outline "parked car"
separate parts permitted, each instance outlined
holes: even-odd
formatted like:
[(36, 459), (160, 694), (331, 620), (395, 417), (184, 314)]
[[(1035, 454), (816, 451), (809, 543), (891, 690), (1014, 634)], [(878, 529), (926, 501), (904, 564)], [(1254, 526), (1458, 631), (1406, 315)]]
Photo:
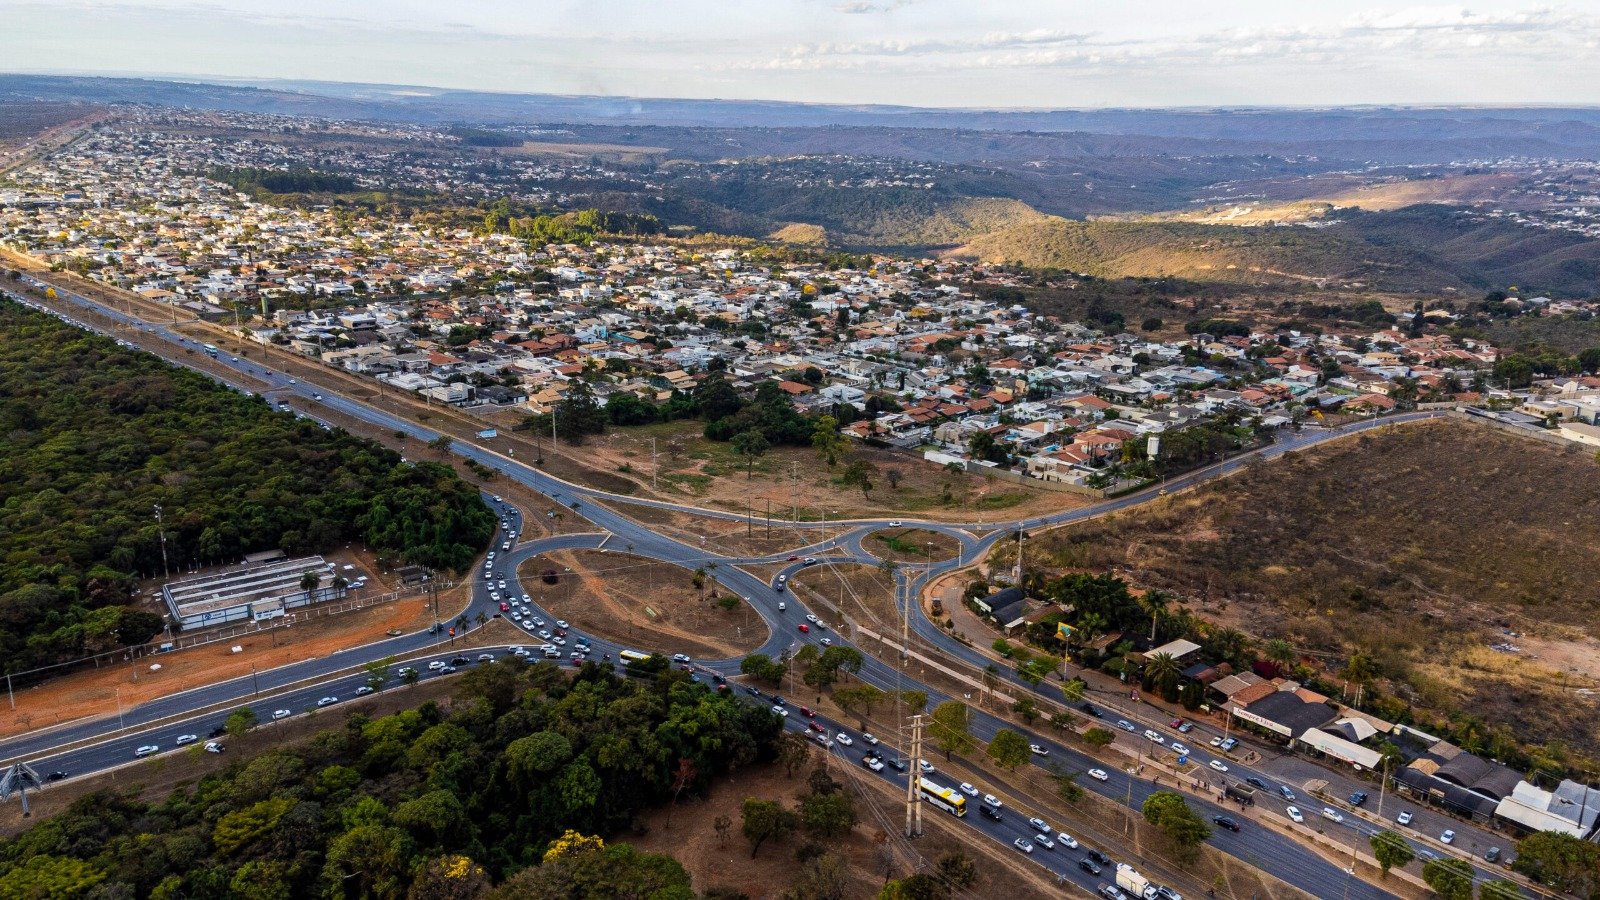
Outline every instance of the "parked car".
[(216, 741), (208, 741), (204, 746), (205, 751), (212, 753), (223, 753), (225, 748), (224, 745)]
[(1455, 837), (1455, 832), (1451, 829), (1447, 829), (1441, 834), (1440, 839), (1441, 843), (1448, 845), (1452, 844)]
[(1238, 740), (1230, 737), (1224, 740), (1220, 743), (1219, 748), (1225, 752), (1229, 752), (1233, 749), (1238, 746)]
[(1397, 824), (1404, 826), (1410, 824), (1414, 818), (1414, 814), (1409, 810), (1407, 811), (1403, 811), (1397, 816), (1396, 820)]
[(1356, 791), (1349, 796), (1348, 801), (1352, 806), (1359, 807), (1365, 803), (1368, 798), (1368, 793), (1361, 791)]

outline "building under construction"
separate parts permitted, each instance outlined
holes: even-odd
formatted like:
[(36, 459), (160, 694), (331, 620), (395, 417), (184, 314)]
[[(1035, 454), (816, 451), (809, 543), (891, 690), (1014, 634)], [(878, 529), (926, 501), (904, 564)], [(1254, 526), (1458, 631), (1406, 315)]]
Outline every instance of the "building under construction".
[[(336, 585), (334, 567), (320, 556), (286, 559), (281, 557), (265, 561), (255, 560), (221, 571), (169, 583), (163, 586), (162, 594), (172, 619), (187, 630), (247, 621), (264, 621), (283, 616), (289, 610), (343, 597), (348, 592), (341, 579)], [(318, 576), (318, 585), (310, 591), (305, 586), (307, 572)]]

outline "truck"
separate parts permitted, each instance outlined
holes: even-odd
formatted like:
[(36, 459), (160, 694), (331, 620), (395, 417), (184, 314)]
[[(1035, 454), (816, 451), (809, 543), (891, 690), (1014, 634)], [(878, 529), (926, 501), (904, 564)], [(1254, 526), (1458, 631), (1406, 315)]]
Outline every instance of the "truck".
[(1229, 783), (1224, 790), (1227, 797), (1246, 805), (1254, 805), (1256, 789), (1243, 783)]
[(1123, 890), (1129, 892), (1131, 896), (1142, 898), (1147, 896), (1147, 892), (1153, 896), (1154, 890), (1150, 881), (1127, 864), (1118, 864), (1116, 871), (1115, 884)]

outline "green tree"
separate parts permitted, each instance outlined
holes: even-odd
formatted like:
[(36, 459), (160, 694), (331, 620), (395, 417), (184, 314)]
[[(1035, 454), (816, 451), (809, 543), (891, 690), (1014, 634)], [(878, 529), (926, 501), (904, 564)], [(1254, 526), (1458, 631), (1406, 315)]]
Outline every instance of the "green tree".
[(1087, 684), (1081, 677), (1075, 676), (1062, 684), (1062, 696), (1066, 702), (1075, 704), (1080, 702), (1084, 699), (1087, 689)]
[(745, 458), (747, 465), (747, 480), (753, 477), (753, 464), (756, 459), (769, 451), (770, 445), (766, 438), (759, 430), (749, 429), (734, 436), (732, 443), (734, 451)]
[(1481, 900), (1521, 900), (1524, 896), (1522, 889), (1516, 882), (1501, 879), (1486, 881), (1480, 884), (1478, 896)]
[(861, 718), (858, 727), (864, 731), (866, 727), (864, 717), (870, 716), (874, 706), (884, 700), (886, 696), (882, 690), (866, 682), (859, 682), (836, 689), (833, 694), (834, 701), (843, 709)]
[(1001, 768), (1007, 771), (1013, 771), (1029, 759), (1030, 750), (1028, 740), (1020, 733), (1007, 729), (1000, 729), (989, 743), (986, 752), (990, 759)]
[(799, 823), (796, 814), (774, 801), (748, 797), (743, 803), (741, 815), (741, 831), (752, 847), (751, 858), (755, 858), (761, 845), (769, 840), (781, 840), (794, 831)]
[(1012, 711), (1020, 717), (1027, 724), (1031, 726), (1039, 717), (1040, 713), (1033, 698), (1025, 696), (1016, 700), (1012, 706)]
[(1600, 846), (1559, 832), (1543, 831), (1529, 836), (1518, 842), (1513, 869), (1544, 885), (1571, 891), (1583, 896), (1600, 888)]
[(1163, 652), (1150, 657), (1146, 663), (1145, 674), (1153, 686), (1162, 696), (1170, 701), (1176, 698), (1177, 685), (1182, 673), (1181, 665), (1171, 654)]
[(1288, 641), (1281, 639), (1272, 639), (1265, 645), (1264, 652), (1266, 659), (1274, 664), (1280, 672), (1291, 671), (1297, 658), (1293, 647)]
[(1441, 900), (1472, 900), (1474, 892), (1473, 870), (1470, 864), (1457, 858), (1429, 860), (1424, 866), (1422, 874), (1423, 879), (1435, 892)]
[(929, 731), (936, 747), (945, 754), (947, 761), (951, 759), (953, 754), (966, 754), (976, 747), (976, 742), (971, 733), (970, 710), (966, 704), (958, 700), (948, 700), (936, 705), (931, 714)]
[(1415, 852), (1402, 835), (1390, 830), (1384, 830), (1370, 836), (1369, 842), (1383, 875), (1387, 876), (1390, 869), (1407, 865), (1415, 858)]
[(574, 843), (570, 848), (548, 853), (540, 865), (527, 867), (513, 876), (494, 895), (497, 900), (550, 900), (554, 898), (648, 898), (652, 900), (692, 900), (695, 896), (690, 877), (679, 862), (666, 854), (644, 853), (625, 843), (606, 844), (596, 839)]
[(1176, 857), (1183, 861), (1194, 859), (1198, 848), (1211, 834), (1210, 826), (1201, 818), (1195, 814), (1181, 795), (1168, 791), (1157, 791), (1145, 799), (1142, 809), (1145, 820), (1162, 831)]
[(1110, 745), (1114, 740), (1114, 734), (1107, 729), (1096, 727), (1092, 727), (1085, 731), (1082, 736), (1085, 742), (1095, 747), (1104, 747)]
[(839, 480), (842, 485), (859, 487), (866, 498), (874, 486), (870, 476), (876, 471), (876, 467), (866, 460), (856, 459), (849, 463)]
[(844, 439), (839, 433), (839, 422), (832, 416), (823, 415), (816, 420), (812, 434), (812, 445), (829, 468), (836, 465), (844, 450)]
[(740, 669), (741, 673), (769, 685), (775, 686), (781, 683), (786, 671), (784, 664), (775, 661), (765, 654), (755, 653), (747, 656), (741, 660)]
[(1046, 656), (1040, 656), (1028, 660), (1019, 665), (1017, 669), (1017, 675), (1031, 687), (1037, 689), (1042, 681), (1056, 670), (1058, 663), (1054, 657)]
[(0, 900), (34, 900), (40, 898), (68, 900), (84, 896), (106, 878), (105, 873), (74, 857), (40, 855), (32, 856), (0, 875)]
[(363, 666), (367, 674), (366, 685), (376, 691), (382, 690), (387, 683), (390, 676), (390, 667), (395, 660), (392, 656), (382, 660), (375, 660), (367, 663)]
[(858, 821), (853, 802), (848, 794), (842, 791), (824, 793), (812, 792), (801, 797), (799, 805), (799, 817), (801, 825), (806, 832), (817, 838), (834, 839), (847, 834)]
[(935, 863), (935, 874), (952, 892), (967, 891), (977, 883), (978, 871), (976, 863), (971, 857), (959, 852), (950, 852), (941, 856)]
[(1069, 803), (1077, 803), (1084, 797), (1084, 789), (1077, 781), (1079, 772), (1059, 772), (1054, 775), (1057, 787), (1058, 797)]
[(224, 724), (225, 731), (230, 737), (239, 738), (246, 734), (258, 724), (257, 716), (253, 709), (246, 707), (242, 707), (229, 714)]
[(219, 853), (225, 856), (230, 855), (269, 834), (294, 804), (295, 800), (285, 797), (279, 797), (265, 800), (223, 815), (212, 828), (212, 841)]

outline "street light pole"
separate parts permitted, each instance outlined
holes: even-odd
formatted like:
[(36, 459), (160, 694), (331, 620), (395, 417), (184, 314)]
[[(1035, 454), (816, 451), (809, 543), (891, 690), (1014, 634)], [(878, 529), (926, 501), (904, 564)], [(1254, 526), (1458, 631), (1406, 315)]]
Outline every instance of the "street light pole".
[(170, 578), (166, 548), (166, 544), (162, 514), (163, 510), (161, 504), (154, 504), (154, 511), (158, 526), (158, 531), (163, 562), (163, 568), (164, 578)]

